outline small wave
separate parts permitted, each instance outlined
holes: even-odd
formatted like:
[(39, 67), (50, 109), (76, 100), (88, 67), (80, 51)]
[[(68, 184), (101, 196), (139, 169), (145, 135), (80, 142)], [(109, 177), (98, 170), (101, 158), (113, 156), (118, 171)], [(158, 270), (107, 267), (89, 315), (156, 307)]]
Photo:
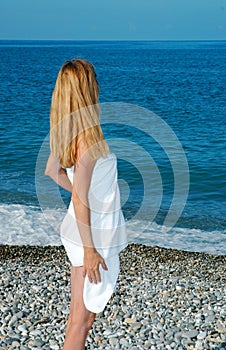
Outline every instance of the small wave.
[(226, 255), (226, 230), (218, 231), (220, 230), (208, 231), (195, 228), (175, 227), (171, 228), (167, 233), (167, 226), (159, 225), (154, 222), (150, 223), (143, 221), (135, 221), (131, 220), (131, 221), (127, 223), (127, 231), (128, 237), (130, 242), (137, 243), (141, 243), (145, 245), (152, 246), (159, 246), (161, 247), (177, 249), (195, 252), (203, 252), (215, 255), (216, 254), (221, 254)]
[[(36, 206), (29, 206), (18, 204), (0, 204), (0, 218), (2, 224), (0, 230), (0, 244), (19, 245), (36, 245), (40, 246), (53, 245), (62, 245), (60, 237), (59, 228), (66, 211), (60, 208), (45, 210), (45, 212), (41, 211), (40, 207)], [(139, 243), (150, 246), (157, 246), (191, 251), (202, 252), (213, 254), (222, 254), (226, 255), (226, 230), (221, 230), (207, 231), (195, 228), (177, 227), (171, 228), (168, 232), (164, 233), (167, 228), (154, 222), (150, 222), (143, 220), (129, 220), (127, 224), (128, 242)]]
[(2, 204), (0, 207), (0, 218), (2, 224), (0, 230), (0, 244), (19, 245), (38, 245), (42, 246), (49, 245), (61, 245), (61, 242), (59, 234), (59, 225), (65, 213), (62, 209), (54, 209), (42, 212), (40, 208), (35, 206), (29, 206), (18, 204)]

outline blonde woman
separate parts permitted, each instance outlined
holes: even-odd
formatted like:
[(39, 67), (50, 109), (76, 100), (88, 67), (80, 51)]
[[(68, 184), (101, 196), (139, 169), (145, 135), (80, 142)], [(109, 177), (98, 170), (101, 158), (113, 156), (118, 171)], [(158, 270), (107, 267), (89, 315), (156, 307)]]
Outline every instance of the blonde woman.
[(71, 193), (71, 201), (66, 215), (61, 225), (60, 236), (71, 264), (71, 294), (70, 311), (67, 323), (65, 339), (63, 350), (83, 350), (88, 333), (91, 328), (97, 313), (103, 311), (114, 290), (119, 272), (119, 252), (127, 246), (124, 218), (120, 206), (120, 197), (117, 179), (117, 160), (115, 154), (111, 153), (100, 126), (100, 111), (98, 102), (99, 88), (93, 64), (81, 59), (66, 61), (59, 71), (53, 93), (50, 114), (50, 146), (51, 152), (47, 162), (45, 174), (50, 177), (59, 185)]

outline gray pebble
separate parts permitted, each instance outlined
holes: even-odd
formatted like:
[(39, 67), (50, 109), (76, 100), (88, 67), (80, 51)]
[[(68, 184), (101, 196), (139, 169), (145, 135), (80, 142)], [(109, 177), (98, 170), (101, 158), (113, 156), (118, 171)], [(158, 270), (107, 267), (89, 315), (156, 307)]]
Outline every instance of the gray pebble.
[(201, 332), (197, 335), (197, 339), (201, 340), (205, 338), (206, 336), (206, 332), (204, 331), (202, 332)]
[(120, 341), (116, 338), (110, 338), (109, 341), (111, 346), (116, 346), (116, 344)]
[(25, 325), (19, 325), (17, 328), (20, 332), (25, 333), (27, 333), (27, 326)]
[(30, 331), (30, 335), (35, 336), (37, 336), (41, 334), (41, 331), (39, 329), (35, 329)]
[(192, 331), (183, 332), (181, 333), (182, 337), (188, 338), (192, 338), (197, 337), (198, 333), (198, 331), (196, 330), (190, 330)]
[(176, 342), (180, 342), (180, 341), (182, 337), (182, 333), (180, 332), (176, 332), (174, 335), (174, 337), (176, 341)]
[(123, 339), (120, 339), (120, 345), (124, 346), (122, 347), (127, 347), (128, 349), (129, 345), (128, 340), (124, 339), (126, 338), (121, 338)]
[(13, 341), (11, 345), (12, 345), (13, 348), (19, 348), (20, 347), (20, 343), (17, 341)]
[(210, 315), (205, 318), (205, 323), (212, 323), (215, 319), (215, 315)]
[(45, 343), (42, 339), (38, 338), (35, 338), (34, 341), (34, 345), (40, 347), (44, 345)]

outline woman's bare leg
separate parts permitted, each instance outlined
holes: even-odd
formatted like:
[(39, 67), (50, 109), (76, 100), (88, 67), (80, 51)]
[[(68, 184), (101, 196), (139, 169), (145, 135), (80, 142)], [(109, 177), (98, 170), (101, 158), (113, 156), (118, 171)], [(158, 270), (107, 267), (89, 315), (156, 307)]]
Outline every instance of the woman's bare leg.
[(85, 344), (86, 339), (89, 331), (90, 330), (95, 319), (96, 314), (87, 310), (84, 304), (83, 298), (84, 278), (82, 275), (82, 267), (71, 266), (71, 294), (70, 311), (67, 323), (65, 339), (63, 350), (84, 350)]

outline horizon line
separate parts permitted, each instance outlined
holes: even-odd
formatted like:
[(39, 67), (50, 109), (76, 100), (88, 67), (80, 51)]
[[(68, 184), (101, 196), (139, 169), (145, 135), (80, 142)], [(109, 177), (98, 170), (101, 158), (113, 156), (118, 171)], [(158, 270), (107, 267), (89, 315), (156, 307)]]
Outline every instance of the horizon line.
[(162, 41), (166, 42), (171, 41), (226, 41), (226, 39), (1, 39), (0, 37), (0, 41), (154, 41), (154, 42), (158, 41)]

